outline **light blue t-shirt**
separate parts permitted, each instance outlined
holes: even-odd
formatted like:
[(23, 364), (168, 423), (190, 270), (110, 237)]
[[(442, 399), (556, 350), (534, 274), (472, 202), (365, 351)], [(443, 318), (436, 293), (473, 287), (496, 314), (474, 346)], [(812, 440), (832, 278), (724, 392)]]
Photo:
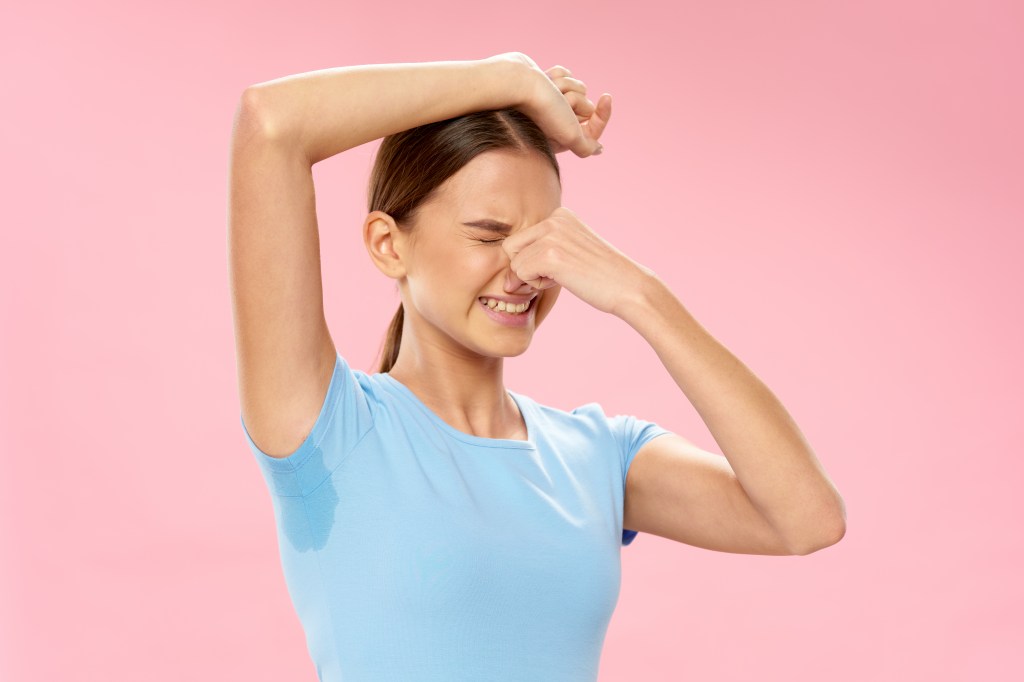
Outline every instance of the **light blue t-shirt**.
[(622, 528), (625, 477), (631, 460), (642, 445), (669, 430), (629, 415), (609, 416), (593, 401), (566, 413), (509, 390), (528, 426), (528, 440), (492, 439), (464, 433), (446, 423), (389, 373), (369, 374), (351, 367), (339, 353), (325, 400), (312, 431), (294, 453), (282, 458), (268, 456), (256, 446), (242, 422), (242, 428), (272, 496), (283, 574), (321, 682), (450, 682), (467, 681), (592, 682), (597, 679), (601, 648), (620, 590), (620, 549), (633, 541), (638, 532)]

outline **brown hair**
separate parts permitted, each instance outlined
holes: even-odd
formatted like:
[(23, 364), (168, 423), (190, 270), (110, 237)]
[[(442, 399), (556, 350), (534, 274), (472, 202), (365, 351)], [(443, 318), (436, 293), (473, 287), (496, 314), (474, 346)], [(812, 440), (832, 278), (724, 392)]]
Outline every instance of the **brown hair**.
[[(526, 153), (533, 149), (548, 158), (560, 182), (559, 165), (545, 135), (532, 119), (514, 108), (475, 112), (409, 129), (383, 138), (370, 174), (368, 193), (368, 213), (377, 210), (389, 214), (404, 233), (413, 229), (418, 208), (432, 197), (440, 185), (481, 153), (499, 149), (511, 149)], [(381, 347), (379, 372), (389, 372), (398, 357), (404, 321), (404, 306), (400, 302)]]

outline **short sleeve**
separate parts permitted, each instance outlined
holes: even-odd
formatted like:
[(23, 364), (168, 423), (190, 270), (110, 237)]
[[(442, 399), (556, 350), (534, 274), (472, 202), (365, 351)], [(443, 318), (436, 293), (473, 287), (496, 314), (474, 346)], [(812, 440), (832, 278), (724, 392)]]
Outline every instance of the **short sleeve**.
[(367, 393), (368, 382), (363, 381), (366, 375), (358, 370), (353, 370), (342, 356), (338, 353), (330, 382), (317, 419), (310, 432), (293, 453), (283, 457), (274, 457), (263, 452), (253, 441), (240, 414), (243, 433), (271, 492), (277, 495), (292, 497), (306, 495), (317, 487), (340, 465), (373, 425), (372, 401)]
[[(621, 461), (623, 490), (625, 490), (625, 483), (629, 467), (635, 456), (642, 446), (657, 436), (673, 432), (653, 422), (644, 420), (630, 415), (615, 415), (608, 420), (612, 433), (619, 447)], [(623, 528), (622, 546), (630, 545), (637, 536), (638, 531)]]

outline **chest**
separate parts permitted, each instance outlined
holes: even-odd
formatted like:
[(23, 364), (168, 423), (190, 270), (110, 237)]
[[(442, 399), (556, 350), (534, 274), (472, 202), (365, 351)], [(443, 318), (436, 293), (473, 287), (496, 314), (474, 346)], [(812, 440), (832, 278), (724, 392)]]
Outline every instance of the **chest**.
[(321, 557), (326, 573), (336, 577), (335, 589), (350, 592), (345, 599), (375, 602), (381, 617), (430, 618), (433, 613), (457, 613), (486, 629), (493, 618), (545, 619), (569, 627), (608, 621), (618, 596), (621, 576), (614, 475), (584, 459), (562, 458), (525, 450), (482, 452), (411, 445), (407, 448), (358, 452), (305, 502), (312, 522), (334, 527), (314, 529), (314, 534), (327, 539)]

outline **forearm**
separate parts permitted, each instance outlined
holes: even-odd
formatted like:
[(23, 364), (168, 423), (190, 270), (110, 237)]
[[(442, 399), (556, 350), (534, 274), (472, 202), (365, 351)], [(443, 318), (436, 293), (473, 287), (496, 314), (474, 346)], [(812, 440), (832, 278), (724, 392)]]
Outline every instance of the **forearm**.
[(286, 139), (300, 145), (311, 164), (365, 143), (411, 128), (477, 111), (514, 106), (521, 101), (523, 84), (522, 69), (507, 61), (483, 59), (471, 60), (345, 66), (298, 74), (249, 86), (244, 96), (247, 105), (256, 110), (264, 133), (277, 139)]
[(845, 504), (789, 413), (771, 391), (749, 368), (714, 338), (696, 320), (662, 280), (652, 273), (628, 303), (615, 313), (645, 338), (709, 429), (753, 504), (773, 527), (795, 547), (817, 546), (820, 542), (835, 542), (845, 531)]

